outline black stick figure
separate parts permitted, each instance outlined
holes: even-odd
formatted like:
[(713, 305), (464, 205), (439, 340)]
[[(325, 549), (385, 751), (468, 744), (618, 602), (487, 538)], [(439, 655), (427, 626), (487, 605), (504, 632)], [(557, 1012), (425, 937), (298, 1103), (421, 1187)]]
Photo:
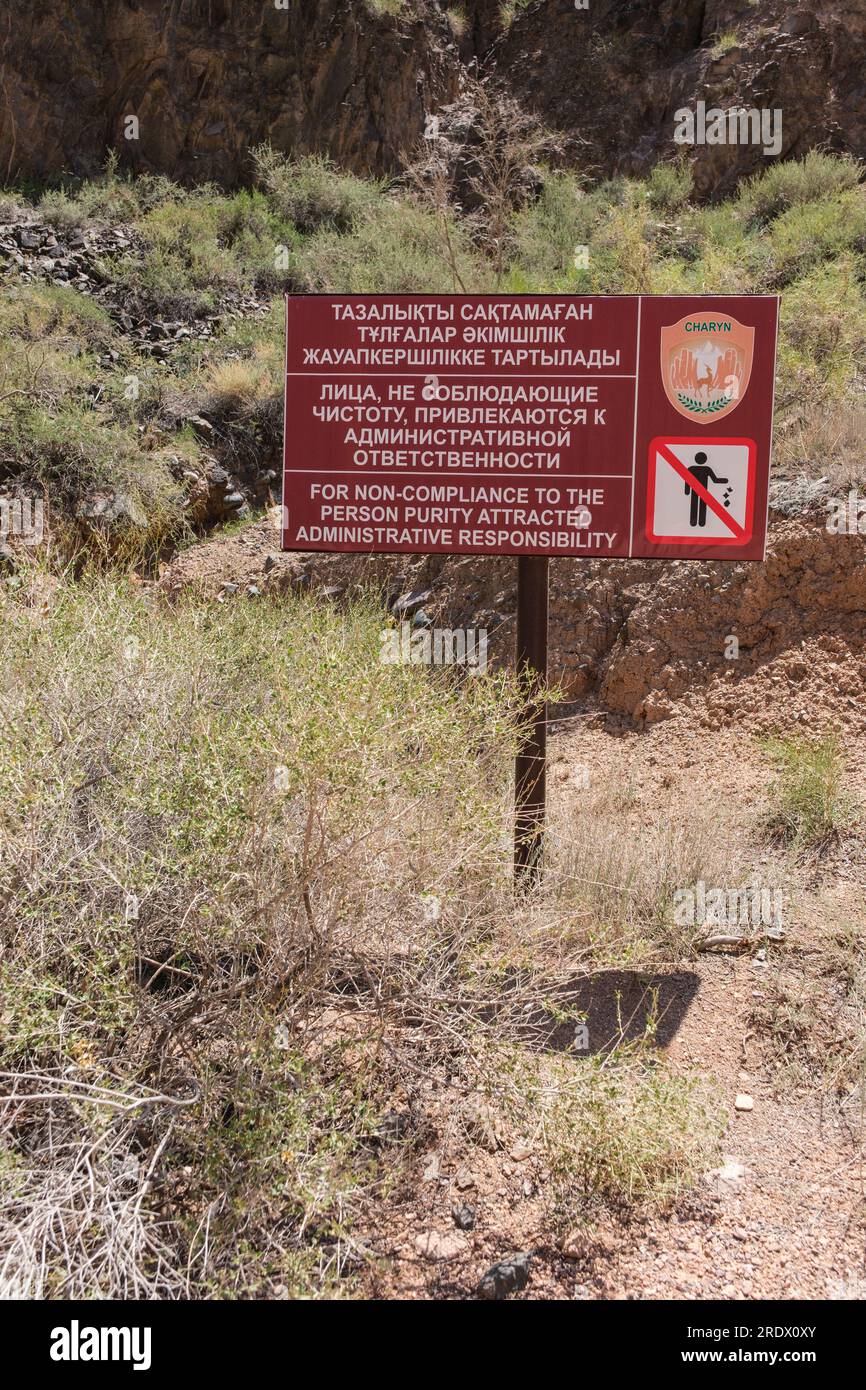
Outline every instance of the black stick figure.
[[(729, 480), (725, 477), (717, 477), (707, 463), (707, 454), (701, 451), (695, 454), (695, 464), (689, 467), (688, 472), (695, 478), (698, 483), (706, 489), (710, 478), (715, 484), (727, 484)], [(690, 528), (706, 526), (707, 510), (707, 503), (689, 484), (685, 483), (685, 495), (690, 497)]]

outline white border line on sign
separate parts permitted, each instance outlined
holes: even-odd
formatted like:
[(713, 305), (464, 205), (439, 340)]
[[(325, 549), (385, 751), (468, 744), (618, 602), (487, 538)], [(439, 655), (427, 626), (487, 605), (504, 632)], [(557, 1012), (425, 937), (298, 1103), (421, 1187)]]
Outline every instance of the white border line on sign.
[[(769, 506), (774, 434), (773, 428), (775, 405), (776, 383), (778, 367), (777, 356), (781, 295), (775, 295), (776, 309), (774, 328), (774, 334), (772, 346), (772, 360), (773, 364), (769, 435), (768, 443), (766, 505), (763, 529), (763, 544), (761, 562), (766, 562), (768, 540), (770, 504)], [(758, 465), (756, 458), (756, 474)]]
[(638, 313), (637, 317), (635, 370), (634, 418), (631, 503), (630, 513), (628, 558), (632, 558), (634, 537), (634, 517), (636, 482), (637, 435), (638, 419), (641, 322), (643, 295), (638, 297)]
[[(401, 478), (408, 481), (421, 476), (427, 481), (448, 479), (452, 481), (482, 478), (503, 478), (526, 485), (537, 483), (546, 485), (549, 480), (538, 475), (524, 475), (514, 472), (485, 472), (481, 470), (475, 473), (438, 475), (432, 471), (424, 475), (413, 474), (409, 469), (379, 469), (371, 471), (348, 470), (324, 468), (293, 468), (285, 471), (294, 474), (308, 473), (329, 476), (343, 475), (369, 479), (385, 477), (389, 481), (395, 481)], [(569, 475), (557, 475), (578, 481), (583, 478), (604, 479), (610, 478), (621, 479), (630, 478), (631, 474), (585, 473)]]
[[(342, 376), (390, 379), (394, 377), (416, 377), (423, 379), (433, 376), (455, 380), (491, 379), (499, 381), (503, 380), (502, 373), (460, 372), (439, 369), (422, 372), (414, 372), (398, 370), (388, 371), (365, 371), (361, 368), (350, 371), (326, 372), (320, 368), (316, 370), (287, 372), (287, 376), (314, 377), (321, 377), (329, 380), (333, 377)], [(607, 380), (612, 379), (635, 380), (636, 374), (566, 373), (559, 372), (542, 374), (525, 374), (511, 373), (506, 380), (528, 380), (563, 381), (572, 380)]]

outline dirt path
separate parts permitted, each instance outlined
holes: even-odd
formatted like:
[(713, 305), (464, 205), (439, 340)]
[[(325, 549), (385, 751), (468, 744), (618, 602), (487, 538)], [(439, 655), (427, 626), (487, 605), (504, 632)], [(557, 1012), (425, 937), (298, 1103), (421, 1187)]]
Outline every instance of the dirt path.
[[(677, 1070), (710, 1077), (722, 1091), (729, 1117), (723, 1148), (730, 1171), (707, 1187), (712, 1203), (693, 1218), (651, 1222), (642, 1235), (610, 1254), (597, 1292), (610, 1296), (770, 1298), (866, 1296), (862, 1139), (859, 1097), (852, 1085), (842, 1106), (826, 1089), (838, 1055), (848, 1042), (834, 981), (827, 978), (824, 953), (828, 928), (841, 920), (864, 919), (863, 898), (866, 864), (862, 842), (853, 834), (821, 870), (767, 854), (755, 825), (765, 803), (769, 769), (756, 740), (735, 723), (712, 733), (681, 716), (642, 734), (615, 738), (598, 729), (564, 737), (554, 743), (557, 766), (586, 765), (591, 775), (632, 781), (641, 808), (662, 801), (684, 808), (714, 802), (745, 862), (759, 862), (768, 881), (778, 881), (784, 894), (784, 940), (763, 960), (759, 954), (723, 955), (701, 953), (687, 963), (700, 982), (666, 1051)], [(811, 1037), (802, 1040), (808, 1066), (799, 1072), (765, 1033), (782, 982), (799, 998), (810, 990), (816, 999)], [(845, 739), (848, 794), (862, 800), (865, 737), (853, 731)], [(557, 809), (566, 821), (573, 798), (566, 792)], [(752, 1110), (735, 1109), (738, 1093), (752, 1097)]]
[[(840, 1050), (850, 1046), (836, 985), (826, 978), (823, 951), (829, 909), (834, 919), (860, 913), (866, 865), (857, 841), (847, 844), (817, 880), (812, 868), (785, 866), (785, 938), (768, 961), (756, 953), (692, 956), (655, 977), (672, 981), (665, 1005), (676, 1021), (664, 1051), (681, 1074), (706, 1077), (720, 1094), (727, 1118), (720, 1163), (670, 1215), (621, 1223), (608, 1219), (572, 1234), (560, 1249), (552, 1245), (544, 1219), (545, 1173), (535, 1154), (506, 1146), (492, 1153), (446, 1141), (421, 1159), (412, 1192), (394, 1205), (372, 1239), (385, 1264), (374, 1289), (396, 1296), (470, 1296), (486, 1268), (512, 1251), (533, 1250), (533, 1274), (525, 1298), (821, 1299), (866, 1297), (861, 1099), (852, 1082), (840, 1098), (830, 1080)], [(572, 834), (588, 768), (590, 788), (601, 778), (632, 787), (635, 822), (660, 802), (697, 805), (696, 786), (712, 801), (722, 801), (733, 839), (747, 849), (769, 775), (765, 762), (745, 738), (730, 758), (730, 731), (707, 732), (673, 719), (644, 734), (612, 734), (597, 726), (555, 737), (551, 749), (555, 785), (550, 834), (555, 839)], [(781, 1058), (753, 1018), (756, 1007), (771, 1008), (780, 982), (793, 978), (793, 990), (814, 989), (824, 1004), (802, 1044), (809, 1067), (799, 1071), (785, 1046)], [(846, 744), (852, 792), (858, 783), (866, 742), (862, 737)], [(477, 1219), (469, 1237), (455, 1236), (452, 1207), (469, 1203)], [(596, 977), (600, 995), (623, 989), (623, 975)], [(593, 998), (599, 1017), (613, 1008), (613, 999)], [(736, 1109), (738, 1095), (751, 1097), (751, 1110)]]

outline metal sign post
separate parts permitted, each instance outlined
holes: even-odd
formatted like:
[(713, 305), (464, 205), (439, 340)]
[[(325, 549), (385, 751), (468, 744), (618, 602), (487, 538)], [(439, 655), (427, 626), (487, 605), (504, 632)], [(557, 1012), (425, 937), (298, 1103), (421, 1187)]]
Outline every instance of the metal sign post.
[(538, 695), (547, 681), (548, 638), (548, 557), (518, 557), (516, 662), (517, 673), (526, 690), (527, 712), (531, 711), (531, 720), (516, 758), (515, 781), (515, 824), (514, 873), (516, 886), (525, 887), (535, 880), (541, 865), (546, 802), (546, 757), (547, 705), (537, 703)]

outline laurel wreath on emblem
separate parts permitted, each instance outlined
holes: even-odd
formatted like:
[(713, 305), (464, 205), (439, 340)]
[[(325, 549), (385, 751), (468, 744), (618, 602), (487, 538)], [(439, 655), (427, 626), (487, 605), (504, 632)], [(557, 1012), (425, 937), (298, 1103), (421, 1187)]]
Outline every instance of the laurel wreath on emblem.
[(731, 403), (731, 397), (721, 399), (706, 405), (687, 395), (677, 392), (677, 398), (681, 404), (694, 413), (699, 414), (712, 414), (728, 407)]

